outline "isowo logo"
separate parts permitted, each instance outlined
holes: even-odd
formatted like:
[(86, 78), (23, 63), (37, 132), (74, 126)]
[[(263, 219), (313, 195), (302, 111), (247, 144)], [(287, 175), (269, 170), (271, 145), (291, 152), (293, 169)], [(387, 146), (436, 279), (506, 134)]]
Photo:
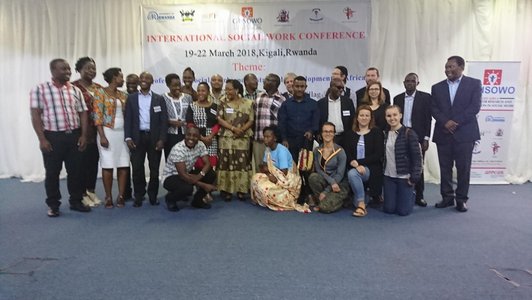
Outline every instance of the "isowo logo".
[(488, 85), (482, 87), (482, 92), (485, 94), (514, 94), (515, 92), (516, 91), (514, 86), (496, 86)]
[(233, 18), (232, 21), (233, 24), (261, 24), (263, 23), (263, 19), (261, 18), (250, 18), (236, 17), (238, 18)]

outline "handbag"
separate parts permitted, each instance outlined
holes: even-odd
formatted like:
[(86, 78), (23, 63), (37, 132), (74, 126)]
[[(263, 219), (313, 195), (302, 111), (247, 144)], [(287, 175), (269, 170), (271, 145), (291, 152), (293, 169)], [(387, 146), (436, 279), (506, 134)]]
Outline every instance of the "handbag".
[[(299, 151), (298, 158), (298, 169), (301, 171), (311, 171), (313, 170), (314, 156), (313, 151), (308, 149), (310, 147), (304, 147)], [(308, 143), (308, 139), (307, 142), (305, 143)]]

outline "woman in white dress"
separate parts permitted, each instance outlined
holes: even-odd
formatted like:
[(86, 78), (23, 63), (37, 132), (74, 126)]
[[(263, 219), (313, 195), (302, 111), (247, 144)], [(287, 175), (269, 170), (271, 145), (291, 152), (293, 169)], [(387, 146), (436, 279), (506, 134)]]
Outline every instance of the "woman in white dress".
[(123, 197), (127, 178), (129, 175), (129, 165), (130, 159), (128, 147), (124, 140), (124, 112), (127, 96), (125, 92), (118, 90), (118, 87), (122, 87), (124, 83), (123, 74), (119, 68), (110, 68), (103, 73), (104, 79), (109, 85), (104, 88), (105, 94), (104, 98), (93, 102), (93, 119), (98, 131), (97, 143), (100, 155), (100, 164), (102, 168), (102, 176), (105, 193), (105, 208), (112, 208), (114, 206), (112, 194), (113, 172), (113, 168), (117, 169), (118, 188), (119, 194), (116, 203), (117, 208), (124, 207), (125, 201)]

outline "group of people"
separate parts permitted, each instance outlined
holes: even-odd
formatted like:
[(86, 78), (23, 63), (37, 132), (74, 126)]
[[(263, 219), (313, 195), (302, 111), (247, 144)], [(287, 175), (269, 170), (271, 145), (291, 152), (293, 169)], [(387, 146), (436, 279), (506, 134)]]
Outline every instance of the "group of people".
[[(435, 205), (439, 208), (454, 206), (461, 212), (467, 211), (469, 176), (474, 142), (480, 138), (476, 115), (480, 109), (481, 81), (462, 75), (465, 63), (460, 56), (451, 56), (444, 67), (447, 79), (434, 85), (431, 94), (418, 91), (419, 77), (411, 72), (404, 79), (405, 92), (394, 97), (392, 105), (389, 92), (382, 86), (378, 69), (369, 67), (366, 72), (366, 87), (354, 92), (347, 87), (347, 68), (339, 65), (333, 69), (329, 87), (324, 98), (317, 101), (306, 92), (307, 84), (305, 77), (290, 73), (284, 75), (285, 93), (278, 91), (282, 80), (277, 74), (268, 74), (263, 80), (263, 90), (258, 88), (258, 78), (253, 74), (246, 74), (242, 83), (235, 79), (224, 80), (220, 74), (212, 75), (210, 83), (201, 82), (194, 88), (195, 74), (191, 68), (186, 68), (181, 77), (173, 72), (164, 78), (169, 91), (162, 95), (152, 92), (153, 76), (146, 72), (124, 76), (120, 68), (109, 68), (103, 74), (106, 88), (92, 81), (96, 76), (96, 65), (93, 59), (84, 56), (77, 61), (75, 68), (80, 74), (80, 79), (70, 83), (71, 69), (66, 59), (55, 59), (50, 62), (52, 80), (38, 85), (30, 93), (32, 123), (38, 137), (46, 171), (45, 184), (49, 217), (60, 216), (59, 172), (65, 162), (71, 210), (87, 212), (101, 203), (107, 208), (124, 207), (127, 200), (132, 198), (134, 207), (141, 207), (147, 194), (150, 205), (159, 205), (159, 165), (164, 151), (165, 163), (162, 176), (163, 187), (168, 191), (165, 200), (168, 211), (179, 211), (179, 201), (186, 201), (192, 196), (191, 207), (210, 209), (214, 191), (218, 191), (223, 201), (231, 201), (234, 196), (243, 201), (250, 197), (252, 203), (279, 211), (289, 210), (331, 213), (350, 206), (354, 217), (366, 217), (368, 205), (381, 206), (384, 212), (403, 216), (412, 213), (414, 205), (427, 206), (423, 193), (423, 158), (429, 144), (432, 118), (436, 119), (433, 141), (437, 144), (441, 173), (441, 201)], [(105, 198), (102, 202), (95, 194), (98, 163), (101, 167)], [(112, 194), (113, 169), (117, 169), (118, 195), (115, 200)], [(456, 164), (458, 177), (456, 190), (452, 183), (452, 168)], [(150, 177), (147, 183), (144, 167), (147, 156)], [(126, 82), (127, 92), (119, 90)]]

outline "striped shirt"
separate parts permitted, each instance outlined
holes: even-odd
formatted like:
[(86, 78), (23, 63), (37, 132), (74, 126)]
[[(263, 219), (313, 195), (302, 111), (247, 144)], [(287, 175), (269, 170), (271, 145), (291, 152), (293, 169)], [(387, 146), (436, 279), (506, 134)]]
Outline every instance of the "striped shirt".
[(286, 100), (278, 91), (270, 97), (266, 92), (263, 92), (255, 99), (254, 104), (255, 121), (254, 140), (256, 141), (263, 142), (263, 129), (268, 126), (274, 125), (278, 125), (278, 112), (282, 103)]
[(79, 115), (80, 112), (87, 111), (87, 107), (80, 89), (68, 82), (64, 85), (54, 82), (45, 82), (32, 89), (30, 93), (30, 109), (42, 109), (42, 119), (45, 131), (66, 131), (78, 129), (81, 125)]

